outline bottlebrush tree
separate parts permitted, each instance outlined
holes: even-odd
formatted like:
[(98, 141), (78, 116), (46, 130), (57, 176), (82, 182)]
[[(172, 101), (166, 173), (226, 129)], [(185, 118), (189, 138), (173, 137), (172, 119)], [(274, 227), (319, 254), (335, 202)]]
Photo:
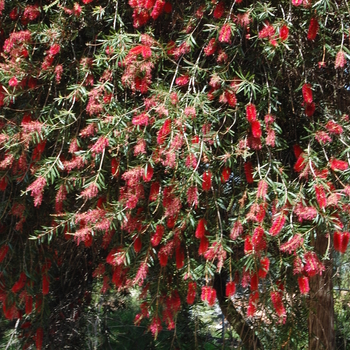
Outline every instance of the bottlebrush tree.
[(102, 294), (109, 290), (128, 290), (136, 286), (141, 290), (142, 307), (134, 322), (148, 319), (149, 330), (156, 336), (165, 327), (174, 329), (177, 315), (183, 305), (204, 302), (212, 305), (217, 301), (247, 347), (265, 346), (254, 327), (276, 327), (285, 331), (277, 346), (292, 347), (292, 339), (299, 336), (297, 326), (301, 309), (309, 307), (309, 349), (332, 348), (334, 341), (332, 319), (332, 254), (345, 253), (349, 241), (350, 191), (350, 135), (348, 110), (349, 10), (347, 0), (214, 1), (117, 0), (47, 0), (33, 1), (0, 0), (1, 21), (0, 102), (0, 216), (0, 298), (5, 318), (20, 320), (17, 328), (25, 347), (47, 348), (59, 341), (73, 345), (80, 340), (66, 337), (64, 325), (78, 322), (94, 280), (103, 281)]

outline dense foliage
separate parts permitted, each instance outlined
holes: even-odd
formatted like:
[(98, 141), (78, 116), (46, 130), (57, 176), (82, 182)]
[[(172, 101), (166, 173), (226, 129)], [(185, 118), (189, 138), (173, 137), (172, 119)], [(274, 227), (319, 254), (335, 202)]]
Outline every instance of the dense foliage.
[[(212, 306), (220, 292), (232, 299), (239, 290), (239, 315), (248, 323), (260, 322), (284, 330), (277, 347), (294, 346), (291, 342), (300, 336), (297, 326), (313, 279), (323, 275), (333, 254), (345, 253), (349, 239), (348, 225), (350, 210), (350, 137), (348, 107), (349, 6), (347, 0), (197, 1), (130, 0), (128, 4), (114, 0), (64, 0), (32, 2), (0, 0), (1, 21), (0, 104), (0, 214), (1, 218), (0, 239), (0, 298), (6, 319), (19, 320), (18, 329), (25, 346), (48, 347), (55, 341), (78, 349), (80, 338), (68, 329), (79, 321), (80, 314), (88, 303), (94, 278), (103, 281), (102, 294), (111, 288), (121, 291), (138, 286), (141, 290), (141, 312), (136, 315), (135, 323), (148, 318), (149, 329), (156, 338), (163, 327), (174, 329), (181, 306), (203, 301)], [(326, 249), (317, 249), (317, 240), (325, 238)], [(223, 289), (214, 282), (218, 275)]]

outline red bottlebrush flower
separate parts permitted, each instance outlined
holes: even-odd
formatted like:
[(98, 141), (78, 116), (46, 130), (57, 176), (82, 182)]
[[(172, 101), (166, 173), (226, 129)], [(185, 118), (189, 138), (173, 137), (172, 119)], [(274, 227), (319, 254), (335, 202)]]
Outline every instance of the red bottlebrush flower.
[(218, 47), (218, 45), (215, 38), (213, 38), (209, 41), (208, 45), (204, 48), (204, 52), (206, 56), (208, 56), (213, 55), (216, 51)]
[(297, 250), (303, 243), (304, 239), (303, 238), (300, 234), (296, 234), (289, 240), (287, 242), (280, 245), (280, 250), (283, 252), (287, 252), (290, 254), (291, 254)]
[(332, 138), (329, 136), (327, 132), (323, 131), (317, 131), (315, 134), (315, 139), (321, 144), (325, 144), (329, 142), (332, 142)]
[(159, 195), (160, 187), (160, 183), (157, 181), (156, 181), (151, 184), (151, 185), (149, 197), (149, 201), (153, 201), (157, 200), (157, 199)]
[(193, 304), (196, 296), (196, 292), (197, 286), (196, 282), (189, 282), (188, 286), (187, 301), (188, 304), (191, 305)]
[(225, 96), (227, 100), (228, 105), (231, 107), (235, 107), (237, 103), (237, 101), (236, 94), (232, 92), (226, 91), (225, 94)]
[(96, 197), (98, 194), (98, 190), (99, 192), (98, 186), (93, 182), (92, 181), (81, 193), (81, 197), (85, 199), (90, 199)]
[(196, 209), (198, 205), (198, 190), (196, 186), (192, 186), (188, 188), (187, 193), (187, 202), (189, 206), (193, 206), (193, 204)]
[(297, 160), (299, 157), (303, 152), (302, 148), (297, 144), (293, 145), (293, 151), (296, 158)]
[(153, 176), (154, 171), (152, 167), (148, 164), (145, 169), (145, 170), (143, 174), (143, 178), (144, 182), (150, 182)]
[(205, 172), (204, 172), (202, 176), (202, 187), (203, 191), (209, 191), (211, 187), (211, 181), (212, 175), (210, 171), (209, 170)]
[(156, 247), (160, 242), (163, 236), (165, 229), (163, 225), (157, 225), (156, 230), (156, 231), (152, 237), (151, 239), (151, 243), (153, 247)]
[(283, 227), (285, 223), (286, 219), (285, 215), (282, 213), (274, 220), (270, 229), (269, 232), (270, 235), (275, 236), (279, 234)]
[(1, 178), (0, 183), (0, 191), (5, 191), (7, 186), (7, 179), (5, 176)]
[(275, 32), (275, 30), (273, 26), (267, 21), (264, 24), (264, 28), (259, 31), (258, 35), (259, 39), (270, 38), (274, 36)]
[(254, 182), (253, 173), (252, 175), (253, 169), (253, 167), (251, 162), (249, 161), (244, 164), (244, 170), (247, 182), (250, 184)]
[(49, 54), (54, 56), (55, 55), (59, 53), (60, 51), (60, 45), (58, 44), (54, 44), (50, 47), (49, 52)]
[(195, 107), (191, 106), (189, 106), (185, 108), (184, 112), (185, 116), (190, 117), (193, 119), (196, 117), (196, 111)]
[(209, 242), (206, 236), (203, 236), (200, 241), (200, 243), (198, 253), (200, 255), (204, 255), (204, 253), (208, 250), (209, 244)]
[(11, 304), (13, 305), (6, 306), (6, 301), (4, 301), (3, 304), (3, 313), (5, 317), (6, 318), (10, 320), (11, 320), (22, 317), (21, 316), (19, 311), (17, 308), (15, 303)]
[(103, 136), (101, 136), (95, 143), (91, 148), (90, 150), (92, 154), (93, 158), (96, 154), (102, 153), (105, 149), (105, 148), (109, 146), (109, 142), (107, 137)]
[(311, 86), (310, 84), (304, 84), (302, 88), (302, 93), (304, 101), (304, 102), (309, 104), (313, 102), (313, 96)]
[(315, 110), (315, 104), (313, 101), (312, 103), (306, 104), (305, 109), (305, 114), (309, 117), (310, 117), (314, 114)]
[(35, 339), (36, 348), (37, 350), (41, 350), (42, 349), (43, 337), (43, 330), (40, 326), (40, 328), (38, 328), (36, 332)]
[(299, 256), (295, 256), (293, 263), (293, 275), (300, 274), (303, 272), (304, 266), (302, 261), (300, 257)]
[(312, 18), (310, 22), (309, 28), (308, 30), (307, 39), (310, 40), (314, 40), (316, 38), (319, 27), (319, 26), (318, 22), (316, 18)]
[(9, 246), (7, 245), (3, 245), (0, 249), (0, 263), (4, 260), (8, 252), (9, 248)]
[(207, 301), (207, 302), (209, 306), (213, 306), (215, 304), (216, 296), (216, 290), (213, 288), (208, 286), (205, 286), (203, 287), (202, 288), (201, 300), (203, 301)]
[(223, 15), (225, 11), (225, 5), (223, 1), (220, 1), (216, 6), (213, 12), (213, 17), (216, 19), (220, 19)]
[(323, 186), (321, 185), (314, 185), (315, 192), (316, 198), (318, 204), (321, 209), (326, 207), (327, 205), (327, 200), (325, 191)]
[(227, 23), (223, 25), (220, 31), (218, 40), (223, 43), (230, 43), (231, 39), (231, 25), (228, 23)]
[(350, 233), (348, 232), (343, 232), (340, 248), (340, 252), (343, 253), (345, 253), (347, 249), (348, 243), (349, 243)]
[(141, 114), (134, 116), (132, 120), (132, 124), (135, 125), (143, 126), (147, 126), (149, 122), (149, 117), (147, 113), (141, 113)]
[(330, 168), (334, 171), (344, 171), (348, 169), (348, 162), (332, 158), (330, 161)]
[(222, 171), (221, 177), (221, 181), (222, 183), (226, 183), (229, 179), (231, 174), (231, 172), (230, 168), (226, 167), (224, 167)]
[(49, 292), (49, 276), (46, 274), (43, 275), (42, 284), (42, 291), (43, 295), (47, 295)]
[(308, 294), (310, 289), (309, 286), (309, 277), (305, 276), (301, 276), (299, 277), (298, 278), (298, 283), (301, 294)]
[(306, 252), (304, 255), (305, 264), (304, 269), (310, 278), (311, 277), (315, 276), (316, 274), (320, 274), (320, 276), (325, 269), (325, 268), (321, 262), (319, 260), (315, 252)]
[(40, 313), (42, 309), (42, 302), (43, 300), (41, 296), (40, 295), (36, 295), (35, 305), (35, 309), (37, 313)]
[(170, 95), (170, 100), (172, 104), (173, 105), (177, 105), (179, 101), (179, 98), (177, 93), (176, 92), (172, 92)]
[(17, 19), (19, 16), (19, 9), (20, 8), (17, 7), (13, 8), (9, 14), (9, 18), (13, 21), (17, 20)]
[(183, 248), (180, 246), (178, 246), (175, 251), (175, 252), (176, 263), (177, 269), (181, 269), (184, 265), (184, 259), (185, 257)]
[(276, 291), (275, 292), (271, 292), (271, 299), (277, 315), (284, 318), (286, 317), (286, 311), (283, 304), (282, 300), (282, 296), (280, 292)]
[(264, 199), (266, 197), (268, 188), (268, 183), (264, 180), (262, 180), (258, 182), (257, 197), (258, 198)]
[(141, 54), (143, 58), (144, 59), (148, 59), (152, 56), (152, 52), (151, 47), (150, 47), (147, 45), (142, 45), (141, 48)]
[(162, 14), (165, 4), (165, 1), (163, 0), (156, 0), (156, 2), (151, 13), (151, 17), (155, 20)]
[(160, 145), (162, 145), (165, 141), (166, 136), (170, 133), (171, 129), (171, 121), (170, 119), (166, 119), (163, 125), (159, 131), (158, 130), (157, 139), (157, 143)]
[(258, 291), (254, 291), (256, 292), (251, 293), (249, 297), (249, 301), (248, 305), (247, 314), (248, 317), (252, 317), (255, 315), (257, 308), (258, 301), (259, 299), (259, 295)]
[(339, 135), (343, 133), (343, 129), (341, 125), (338, 124), (331, 120), (330, 121), (329, 120), (325, 126), (329, 133)]
[(199, 239), (203, 238), (205, 236), (206, 230), (206, 224), (207, 224), (206, 220), (202, 218), (202, 219), (199, 220), (198, 223), (195, 233), (195, 237)]
[(338, 68), (343, 68), (345, 66), (346, 62), (346, 58), (344, 53), (341, 49), (337, 54), (336, 57), (335, 62), (335, 66), (336, 70)]
[(149, 327), (150, 330), (155, 339), (157, 338), (158, 334), (162, 329), (161, 321), (159, 317), (160, 316), (154, 316)]
[(165, 250), (161, 249), (158, 253), (158, 255), (159, 261), (161, 266), (164, 267), (167, 265), (168, 257), (169, 257), (167, 252)]
[(116, 265), (116, 259), (115, 261), (116, 256), (115, 256), (118, 251), (118, 249), (117, 248), (113, 248), (109, 253), (107, 257), (106, 258), (106, 262), (111, 265), (114, 266)]
[[(215, 61), (220, 64), (227, 63), (228, 59), (228, 56), (226, 52), (220, 49), (218, 53), (217, 60)], [(209, 99), (209, 95), (208, 93), (208, 97)]]
[(172, 11), (172, 6), (170, 2), (166, 2), (164, 6), (164, 12), (167, 13), (171, 13)]
[(252, 123), (252, 122), (256, 121), (257, 113), (256, 108), (254, 104), (251, 103), (246, 106), (246, 117), (248, 121), (248, 122)]
[(250, 282), (251, 276), (249, 270), (246, 270), (244, 266), (243, 270), (242, 279), (241, 283), (243, 288), (249, 287), (248, 286)]
[(259, 278), (258, 274), (256, 273), (255, 273), (251, 276), (250, 287), (251, 291), (255, 291), (258, 290)]
[(111, 164), (111, 168), (112, 176), (116, 178), (117, 177), (118, 177), (120, 173), (119, 168), (119, 163), (117, 159), (113, 158), (112, 157)]
[(340, 251), (341, 244), (342, 238), (342, 232), (335, 231), (333, 235), (333, 242), (334, 248), (336, 251)]
[[(138, 1), (136, 0), (136, 2), (135, 6), (132, 7), (138, 7), (136, 6), (147, 8), (145, 9), (150, 10), (154, 7), (155, 3), (155, 0), (150, 0)], [(130, 5), (130, 0), (129, 3)]]
[(238, 219), (234, 224), (230, 233), (230, 239), (234, 240), (238, 238), (243, 232), (243, 227), (240, 221)]
[(259, 226), (255, 228), (253, 235), (251, 239), (251, 243), (255, 251), (255, 252), (259, 252), (265, 249), (266, 248), (266, 244), (264, 231), (262, 227)]
[(250, 236), (246, 236), (244, 243), (244, 253), (247, 255), (252, 253), (253, 252), (253, 248), (251, 240), (251, 237)]
[(133, 13), (133, 26), (136, 28), (138, 28), (146, 24), (149, 20), (151, 16), (150, 16), (149, 12), (145, 9), (141, 9), (139, 10), (135, 9)]
[(18, 85), (18, 81), (16, 77), (12, 77), (9, 81), (9, 86), (12, 87), (16, 87)]
[(349, 242), (350, 234), (349, 232), (340, 232), (336, 231), (333, 235), (333, 240), (334, 248), (337, 252), (338, 251), (343, 254), (346, 252), (347, 248)]
[(305, 168), (307, 164), (307, 160), (305, 159), (306, 155), (304, 152), (302, 153), (301, 153), (293, 167), (294, 171), (298, 172), (302, 172)]
[(184, 86), (188, 84), (189, 80), (189, 76), (187, 75), (183, 76), (181, 76), (177, 78), (176, 77), (175, 84), (179, 86)]
[(24, 272), (22, 272), (17, 282), (13, 285), (12, 289), (11, 289), (13, 293), (16, 293), (22, 289), (25, 285), (27, 278)]
[(226, 297), (229, 298), (233, 296), (235, 294), (236, 290), (236, 286), (235, 282), (231, 281), (226, 284)]
[(26, 295), (25, 300), (25, 311), (26, 315), (28, 315), (32, 312), (33, 306), (33, 300), (32, 296), (28, 295)]
[(289, 28), (285, 25), (283, 25), (280, 30), (280, 38), (283, 42), (284, 41), (288, 39), (289, 32)]
[(259, 277), (262, 278), (266, 278), (268, 271), (269, 271), (270, 261), (268, 257), (265, 257), (260, 260), (260, 267), (258, 273)]
[(252, 134), (254, 138), (260, 138), (262, 135), (261, 125), (259, 121), (257, 120), (256, 120), (251, 123)]
[(139, 253), (142, 247), (142, 242), (140, 236), (137, 236), (135, 240), (134, 241), (134, 249), (136, 253)]

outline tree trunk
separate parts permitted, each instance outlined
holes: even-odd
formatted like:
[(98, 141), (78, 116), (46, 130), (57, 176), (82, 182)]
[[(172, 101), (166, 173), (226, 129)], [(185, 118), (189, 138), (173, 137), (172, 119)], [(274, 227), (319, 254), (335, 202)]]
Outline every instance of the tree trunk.
[(263, 349), (261, 344), (254, 331), (239, 312), (236, 309), (233, 303), (230, 299), (226, 298), (226, 279), (223, 273), (219, 275), (215, 275), (214, 283), (214, 287), (216, 291), (217, 295), (218, 302), (223, 314), (226, 319), (235, 330), (240, 337), (244, 345), (245, 349), (252, 350)]
[[(310, 279), (310, 302), (308, 326), (309, 328), (309, 350), (331, 349), (335, 349), (334, 324), (334, 306), (333, 295), (332, 272), (332, 259), (331, 258), (325, 262), (325, 271), (320, 275), (316, 275)], [(324, 235), (317, 235), (315, 242), (315, 251), (321, 256), (325, 254), (328, 246), (328, 238)]]

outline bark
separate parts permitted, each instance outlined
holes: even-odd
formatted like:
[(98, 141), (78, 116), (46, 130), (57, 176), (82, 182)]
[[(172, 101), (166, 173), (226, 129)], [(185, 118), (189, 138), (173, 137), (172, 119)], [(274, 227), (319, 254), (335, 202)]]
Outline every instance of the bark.
[[(309, 350), (335, 349), (334, 324), (334, 304), (333, 295), (332, 272), (332, 260), (330, 256), (330, 259), (326, 261), (325, 266), (326, 270), (321, 274), (310, 278), (310, 302), (308, 326), (309, 328)], [(315, 251), (321, 256), (325, 255), (328, 245), (328, 238), (324, 235), (318, 235), (315, 241)]]
[(244, 318), (236, 309), (233, 303), (230, 299), (226, 298), (226, 278), (222, 272), (220, 275), (216, 275), (214, 281), (214, 287), (216, 291), (217, 295), (218, 302), (223, 314), (226, 319), (235, 330), (240, 337), (244, 345), (244, 349), (251, 350), (263, 349), (261, 342), (255, 334), (254, 329), (248, 324)]

